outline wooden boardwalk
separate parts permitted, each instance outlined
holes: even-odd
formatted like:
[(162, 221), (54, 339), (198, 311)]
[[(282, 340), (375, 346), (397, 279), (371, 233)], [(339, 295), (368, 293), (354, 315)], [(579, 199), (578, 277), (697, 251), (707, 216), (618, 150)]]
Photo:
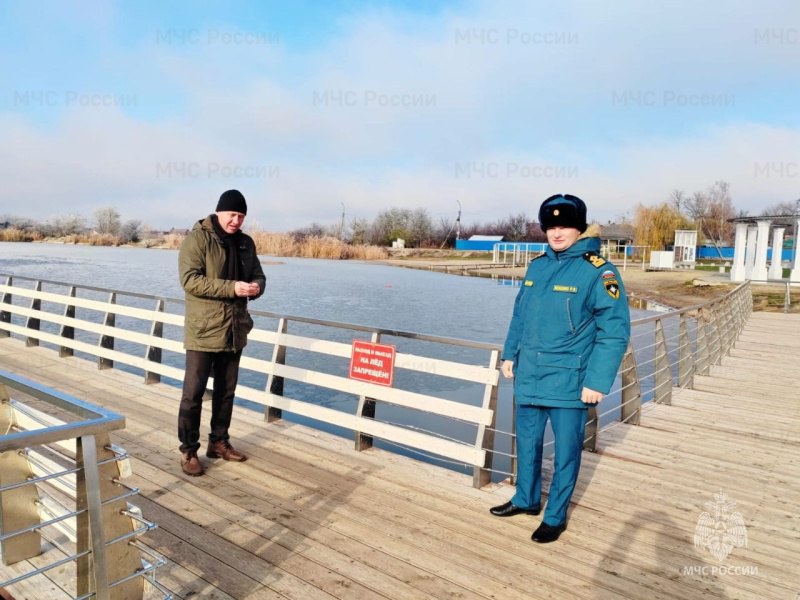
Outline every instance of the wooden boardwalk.
[[(179, 597), (211, 599), (464, 599), (688, 599), (703, 598), (794, 599), (800, 597), (800, 394), (796, 375), (800, 344), (800, 315), (754, 313), (730, 356), (707, 377), (696, 377), (694, 389), (675, 391), (672, 405), (645, 405), (640, 426), (617, 425), (600, 435), (598, 454), (586, 453), (567, 531), (556, 544), (538, 545), (529, 539), (540, 518), (525, 515), (502, 520), (489, 515), (488, 507), (506, 500), (514, 490), (505, 484), (484, 490), (471, 488), (472, 478), (378, 450), (355, 453), (351, 441), (287, 422), (265, 424), (260, 416), (238, 407), (234, 413), (233, 442), (252, 457), (242, 465), (204, 459), (209, 469), (205, 477), (189, 478), (181, 475), (174, 431), (180, 391), (165, 384), (143, 385), (141, 378), (72, 358), (59, 358), (52, 349), (26, 348), (20, 339), (0, 339), (1, 367), (126, 415), (127, 428), (112, 437), (131, 454), (134, 476), (126, 481), (143, 492), (134, 501), (159, 528), (142, 539), (170, 560), (157, 577)], [(693, 543), (699, 519), (720, 492), (727, 495), (746, 524), (747, 543), (720, 560)], [(66, 569), (54, 574), (54, 584), (41, 579), (35, 598), (66, 598), (56, 584), (69, 588)], [(717, 531), (731, 522), (716, 518)]]

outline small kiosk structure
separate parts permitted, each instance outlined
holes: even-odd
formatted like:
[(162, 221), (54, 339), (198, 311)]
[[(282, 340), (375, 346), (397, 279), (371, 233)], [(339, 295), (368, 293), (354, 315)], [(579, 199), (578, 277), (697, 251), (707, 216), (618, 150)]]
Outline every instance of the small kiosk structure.
[(694, 230), (676, 230), (674, 244), (674, 266), (677, 268), (694, 268), (696, 260), (697, 240), (698, 231)]
[(696, 260), (697, 240), (697, 230), (675, 230), (674, 242), (672, 251), (652, 251), (650, 257), (650, 270), (665, 270), (689, 268), (690, 269), (694, 268)]

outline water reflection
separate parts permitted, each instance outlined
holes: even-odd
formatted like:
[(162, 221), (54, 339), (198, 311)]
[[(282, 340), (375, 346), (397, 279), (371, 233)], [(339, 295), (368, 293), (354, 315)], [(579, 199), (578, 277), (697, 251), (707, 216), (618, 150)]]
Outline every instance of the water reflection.
[[(627, 295), (628, 303), (630, 308), (651, 313), (663, 313), (675, 310), (675, 308), (650, 299), (636, 297)], [(473, 273), (474, 276), (490, 278), (497, 286), (508, 287), (521, 287), (524, 277), (501, 275), (494, 273), (487, 274), (479, 273)]]
[(630, 307), (652, 313), (664, 313), (676, 310), (675, 308), (650, 299), (635, 297), (628, 295), (628, 303)]

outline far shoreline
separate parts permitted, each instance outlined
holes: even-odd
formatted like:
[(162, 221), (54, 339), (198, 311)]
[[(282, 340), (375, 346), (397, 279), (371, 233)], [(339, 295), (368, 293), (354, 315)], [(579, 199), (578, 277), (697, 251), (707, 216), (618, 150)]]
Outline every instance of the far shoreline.
[[(736, 287), (727, 274), (717, 272), (690, 269), (672, 270), (645, 270), (639, 264), (627, 266), (624, 270), (618, 265), (629, 298), (640, 303), (652, 302), (662, 306), (677, 310), (705, 302), (723, 296)], [(448, 274), (460, 276), (458, 266), (467, 270), (491, 262), (491, 253), (445, 249), (387, 249), (388, 258), (344, 258), (340, 260), (350, 260), (396, 267), (443, 271), (432, 267), (446, 265), (454, 272)], [(783, 311), (785, 286), (780, 284), (753, 285), (754, 310)], [(498, 277), (508, 279), (524, 277), (526, 266), (509, 266), (482, 270), (478, 268), (475, 273), (468, 273), (467, 276)], [(57, 238), (39, 239), (7, 243), (25, 243), (86, 246), (99, 246), (91, 243)], [(178, 250), (164, 243), (149, 246), (142, 242), (132, 244), (102, 245), (104, 247), (167, 250)], [(790, 312), (800, 312), (800, 293), (790, 297)], [(279, 259), (284, 257), (259, 251), (259, 255)], [(263, 263), (269, 265), (286, 264), (279, 260), (270, 260)], [(291, 255), (290, 258), (329, 258)]]

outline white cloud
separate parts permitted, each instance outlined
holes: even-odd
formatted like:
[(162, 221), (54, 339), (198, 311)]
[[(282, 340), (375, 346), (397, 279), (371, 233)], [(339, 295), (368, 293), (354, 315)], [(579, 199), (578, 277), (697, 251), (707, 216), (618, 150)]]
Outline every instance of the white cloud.
[[(25, 107), (0, 104), (0, 177), (0, 212), (41, 218), (74, 212), (90, 215), (97, 207), (115, 205), (126, 218), (137, 218), (161, 227), (185, 226), (212, 209), (221, 190), (237, 186), (249, 198), (251, 219), (268, 229), (290, 229), (316, 222), (337, 223), (344, 203), (349, 216), (371, 217), (388, 206), (426, 207), (433, 216), (452, 217), (461, 201), (465, 222), (482, 222), (522, 211), (533, 213), (543, 197), (561, 191), (585, 195), (592, 214), (603, 221), (629, 213), (635, 204), (665, 201), (671, 189), (700, 190), (721, 178), (731, 183), (735, 207), (755, 214), (764, 206), (797, 198), (800, 131), (785, 79), (797, 81), (796, 54), (786, 23), (796, 22), (800, 9), (778, 2), (645, 5), (632, 0), (611, 5), (583, 1), (559, 4), (480, 2), (432, 17), (385, 11), (356, 14), (342, 19), (339, 38), (301, 51), (275, 44), (214, 47), (159, 44), (152, 37), (129, 48), (108, 47), (109, 80), (98, 77), (92, 93), (113, 95), (120, 86), (132, 91), (134, 106), (52, 107), (58, 114), (45, 123)], [(96, 23), (87, 34), (98, 35)]]

